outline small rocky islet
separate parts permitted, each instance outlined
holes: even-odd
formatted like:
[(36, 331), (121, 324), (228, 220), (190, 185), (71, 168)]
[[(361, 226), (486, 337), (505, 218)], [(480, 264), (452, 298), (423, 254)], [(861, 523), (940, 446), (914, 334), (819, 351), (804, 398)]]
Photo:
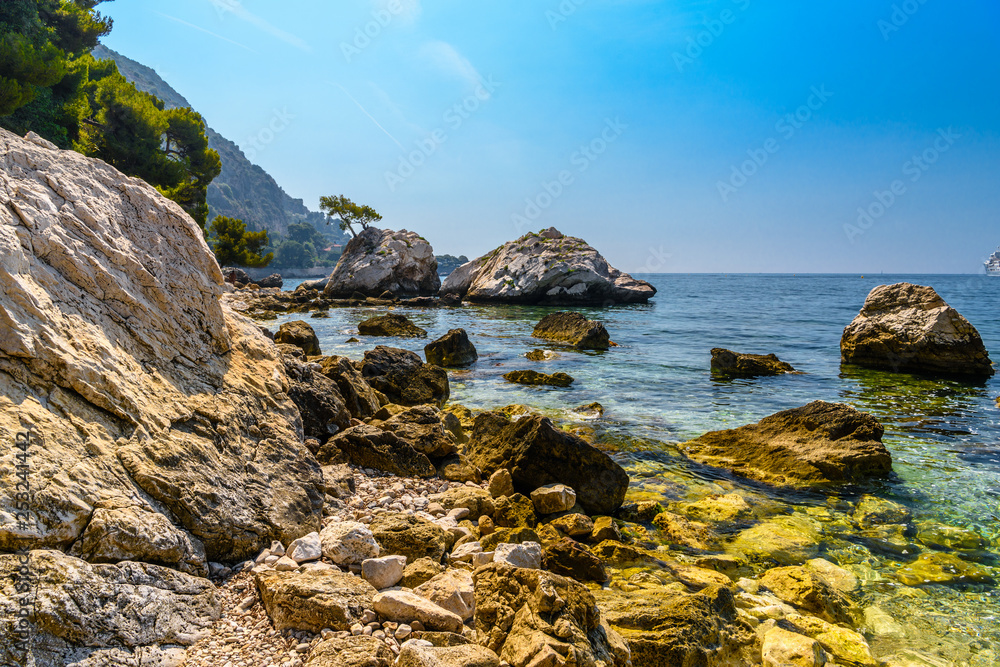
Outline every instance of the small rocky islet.
[[(934, 586), (965, 596), (996, 586), (998, 544), (972, 530), (928, 520), (880, 493), (880, 482), (894, 474), (879, 420), (847, 405), (819, 401), (675, 445), (686, 465), (715, 472), (701, 480), (643, 476), (643, 459), (629, 458), (600, 436), (606, 410), (596, 402), (553, 414), (518, 405), (474, 410), (452, 401), (451, 377), (482, 360), (466, 330), (453, 329), (418, 352), (377, 344), (357, 359), (323, 354), (320, 339), (305, 320), (288, 321), (272, 332), (247, 317), (363, 306), (376, 312), (357, 333), (404, 343), (424, 331), (394, 308), (461, 308), (477, 301), (567, 307), (643, 302), (654, 288), (614, 269), (584, 242), (550, 230), (527, 235), (461, 267), (440, 287), (429, 244), (414, 233), (366, 229), (330, 279), (290, 293), (251, 284), (230, 288), (193, 222), (146, 184), (36, 138), (3, 133), (6, 204), (1, 210), (4, 332), (0, 339), (0, 422), (8, 440), (31, 429), (24, 457), (0, 456), (0, 636), (25, 638), (35, 666), (120, 664), (235, 667), (468, 666), (853, 665), (896, 667), (953, 664), (986, 665), (1000, 658), (995, 646), (983, 645), (975, 655), (938, 656), (906, 622), (905, 605)], [(929, 288), (904, 284), (877, 288), (843, 335), (844, 365), (974, 378), (992, 375), (992, 365), (976, 330)], [(556, 355), (580, 355), (593, 365), (617, 351), (602, 323), (567, 310), (545, 314), (532, 334), (553, 349), (526, 350), (521, 378), (536, 379)], [(715, 349), (704, 372), (740, 378), (789, 374), (795, 369), (774, 357)], [(25, 466), (31, 493), (25, 521), (13, 520)], [(21, 643), (3, 642), (0, 663), (25, 664)], [(809, 494), (819, 502), (796, 503), (795, 494)]]

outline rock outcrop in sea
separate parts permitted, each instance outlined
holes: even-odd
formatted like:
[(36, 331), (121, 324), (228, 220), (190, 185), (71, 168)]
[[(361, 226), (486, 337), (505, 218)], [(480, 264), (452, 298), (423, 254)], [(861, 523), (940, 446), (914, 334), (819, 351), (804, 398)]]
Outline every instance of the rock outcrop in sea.
[(441, 288), (442, 295), (453, 294), (474, 302), (487, 302), (556, 305), (639, 303), (648, 301), (657, 291), (647, 282), (635, 279), (613, 267), (596, 250), (581, 239), (564, 235), (553, 227), (538, 234), (530, 233), (458, 268), (448, 276)]
[(725, 378), (750, 378), (762, 376), (773, 376), (797, 372), (789, 363), (780, 361), (775, 354), (762, 355), (756, 354), (738, 353), (722, 348), (713, 348), (711, 352), (711, 370), (714, 375)]
[(692, 459), (710, 465), (729, 469), (740, 475), (779, 486), (802, 487), (839, 482), (855, 482), (887, 476), (892, 470), (891, 456), (881, 441), (884, 429), (872, 415), (860, 412), (847, 405), (816, 401), (805, 406), (776, 413), (756, 423), (730, 430), (710, 432), (681, 446), (681, 450)]
[[(13, 520), (20, 464), (27, 465), (31, 502), (22, 519), (0, 522), (0, 550), (32, 549), (30, 559), (46, 572), (88, 571), (86, 562), (55, 552), (79, 545), (79, 555), (95, 559), (100, 576), (80, 578), (78, 595), (100, 597), (99, 587), (145, 590), (142, 606), (122, 606), (107, 623), (114, 637), (138, 645), (193, 642), (196, 637), (169, 624), (148, 623), (149, 618), (173, 616), (179, 595), (196, 596), (199, 585), (182, 578), (208, 574), (207, 561), (248, 559), (274, 540), (290, 541), (320, 527), (323, 478), (319, 467), (304, 446), (300, 414), (286, 393), (289, 387), (280, 353), (254, 323), (220, 305), (224, 278), (198, 226), (179, 208), (141, 180), (127, 177), (102, 162), (1, 131), (0, 199), (0, 438), (12, 444), (17, 433), (31, 431), (31, 445), (22, 461), (6, 453), (0, 459), (0, 508)], [(36, 665), (67, 665), (61, 652), (88, 635), (58, 611), (44, 629), (48, 648), (35, 655)], [(39, 595), (57, 605), (67, 574), (41, 578)], [(0, 595), (0, 636), (11, 636), (11, 599)], [(192, 609), (193, 616), (212, 616), (212, 594), (205, 593), (204, 611)], [(5, 568), (16, 556), (0, 556)]]
[(994, 374), (992, 363), (978, 331), (970, 322), (942, 299), (933, 288), (907, 283), (875, 287), (868, 296), (860, 313), (845, 329), (841, 341), (842, 363), (890, 371), (987, 378)]
[(395, 296), (431, 296), (437, 294), (441, 284), (437, 271), (437, 263), (431, 245), (416, 233), (405, 230), (395, 231), (369, 227), (361, 232), (347, 244), (341, 257), (326, 283), (323, 293), (326, 298), (349, 297), (358, 294), (370, 297), (378, 297), (388, 291)]

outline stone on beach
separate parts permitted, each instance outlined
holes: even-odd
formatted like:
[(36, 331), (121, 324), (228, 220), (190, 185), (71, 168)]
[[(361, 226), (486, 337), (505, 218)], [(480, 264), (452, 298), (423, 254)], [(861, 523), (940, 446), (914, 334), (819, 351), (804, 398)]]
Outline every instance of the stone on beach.
[(574, 490), (564, 484), (550, 484), (538, 488), (531, 492), (530, 496), (537, 513), (541, 515), (553, 514), (570, 510), (576, 503), (576, 494)]
[(415, 588), (413, 592), (430, 600), (441, 607), (461, 617), (464, 622), (473, 618), (475, 607), (473, 576), (465, 570), (451, 569), (437, 575), (428, 581)]
[(361, 367), (362, 377), (375, 389), (383, 393), (391, 402), (399, 405), (410, 406), (425, 404), (442, 405), (450, 395), (448, 376), (445, 370), (436, 366), (424, 363), (416, 353), (405, 350), (380, 345), (373, 349), (365, 352)]
[(394, 586), (402, 579), (407, 560), (405, 556), (387, 556), (379, 558), (371, 558), (361, 561), (361, 576), (372, 585), (375, 589), (380, 590)]
[(435, 476), (437, 471), (427, 456), (393, 433), (367, 424), (362, 424), (350, 428), (336, 435), (320, 448), (316, 455), (317, 459), (324, 464), (334, 461), (342, 454), (353, 464), (402, 476), (427, 478)]
[(421, 646), (414, 644), (409, 644), (402, 647), (396, 667), (498, 667), (500, 663), (498, 656), (493, 652), (486, 648), (472, 644), (457, 646)]
[(277, 630), (294, 629), (318, 633), (326, 627), (337, 631), (348, 630), (361, 619), (365, 609), (370, 609), (376, 590), (361, 578), (331, 568), (298, 572), (285, 572), (265, 571), (256, 573), (256, 583), (266, 611)]
[(463, 621), (460, 616), (443, 608), (427, 599), (415, 593), (399, 590), (379, 592), (372, 600), (372, 607), (380, 616), (394, 622), (410, 624), (414, 621), (419, 621), (425, 628), (450, 632), (461, 633)]
[(542, 549), (540, 544), (536, 542), (527, 542), (519, 544), (502, 543), (495, 546), (493, 562), (505, 564), (519, 568), (540, 569), (542, 565)]
[(362, 523), (346, 521), (332, 522), (323, 529), (320, 535), (322, 554), (338, 565), (345, 565), (358, 564), (368, 559), (377, 558), (380, 553), (380, 549), (370, 529)]

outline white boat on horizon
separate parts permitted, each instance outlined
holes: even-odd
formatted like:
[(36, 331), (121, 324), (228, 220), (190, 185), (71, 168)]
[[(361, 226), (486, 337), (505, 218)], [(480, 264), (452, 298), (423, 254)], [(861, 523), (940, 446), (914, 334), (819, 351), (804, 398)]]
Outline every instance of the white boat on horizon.
[(990, 276), (1000, 276), (1000, 247), (998, 250), (991, 255), (985, 263), (986, 273)]

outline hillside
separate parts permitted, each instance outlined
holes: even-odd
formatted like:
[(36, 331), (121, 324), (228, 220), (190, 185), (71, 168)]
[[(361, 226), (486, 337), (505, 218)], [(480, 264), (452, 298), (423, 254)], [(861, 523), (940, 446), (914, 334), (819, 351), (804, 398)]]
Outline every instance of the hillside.
[[(290, 197), (265, 170), (249, 161), (237, 145), (209, 127), (206, 131), (210, 147), (219, 153), (222, 164), (222, 172), (209, 186), (207, 195), (211, 218), (220, 215), (243, 219), (251, 230), (265, 229), (286, 236), (289, 223), (309, 222), (325, 233), (341, 234), (335, 225), (326, 226), (323, 214), (309, 210), (302, 200)], [(92, 53), (96, 58), (114, 60), (120, 72), (140, 89), (155, 95), (164, 101), (168, 107), (191, 107), (190, 103), (158, 75), (155, 71), (100, 44)], [(348, 237), (342, 236), (344, 243)]]

